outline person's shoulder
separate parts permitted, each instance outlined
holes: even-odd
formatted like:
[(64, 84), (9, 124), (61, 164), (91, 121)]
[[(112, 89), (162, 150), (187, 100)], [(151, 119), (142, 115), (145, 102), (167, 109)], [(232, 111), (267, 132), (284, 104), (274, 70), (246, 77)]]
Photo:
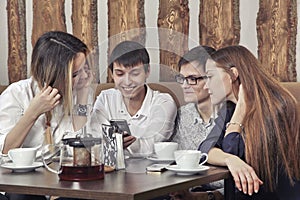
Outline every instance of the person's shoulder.
[(33, 80), (30, 78), (28, 79), (21, 80), (13, 83), (12, 83), (4, 90), (2, 94), (4, 94), (11, 93), (16, 94), (20, 92), (24, 92), (29, 91), (27, 90), (31, 88), (31, 84)]
[(161, 92), (157, 90), (154, 90), (150, 89), (151, 93), (152, 91), (153, 97), (154, 99), (159, 100), (173, 102), (175, 102), (173, 98), (169, 93)]
[(119, 90), (118, 90), (114, 88), (111, 88), (103, 90), (99, 93), (98, 97), (99, 96), (104, 96), (102, 97), (107, 96), (112, 96), (119, 95)]

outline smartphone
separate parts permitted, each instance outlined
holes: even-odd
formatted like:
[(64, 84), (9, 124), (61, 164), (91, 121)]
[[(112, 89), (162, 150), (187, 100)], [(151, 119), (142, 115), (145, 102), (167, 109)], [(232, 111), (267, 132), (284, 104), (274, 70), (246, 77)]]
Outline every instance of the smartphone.
[(170, 165), (168, 164), (153, 164), (151, 165), (146, 167), (147, 172), (161, 172), (166, 171), (166, 166)]
[(131, 135), (131, 132), (128, 125), (127, 121), (122, 119), (111, 119), (110, 122), (111, 125), (114, 126), (119, 127), (117, 128), (121, 131), (126, 131), (128, 135)]

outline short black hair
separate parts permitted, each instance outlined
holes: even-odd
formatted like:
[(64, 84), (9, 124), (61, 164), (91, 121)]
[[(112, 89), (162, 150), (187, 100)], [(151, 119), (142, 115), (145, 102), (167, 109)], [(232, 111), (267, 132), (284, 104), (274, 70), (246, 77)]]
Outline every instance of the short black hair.
[(139, 43), (138, 42), (130, 41), (124, 41), (120, 43), (119, 43), (113, 50), (110, 56), (109, 61), (109, 67), (112, 72), (113, 70), (113, 63), (116, 63), (121, 64), (125, 67), (131, 67), (140, 64), (141, 62), (144, 66), (145, 71), (148, 72), (149, 68), (149, 64), (150, 60), (149, 55), (145, 47)]
[(178, 63), (179, 71), (181, 67), (181, 66), (194, 61), (197, 61), (200, 65), (205, 66), (207, 60), (210, 56), (211, 55), (216, 51), (214, 48), (207, 46), (200, 46), (202, 45), (195, 47), (190, 50), (185, 54), (181, 57)]

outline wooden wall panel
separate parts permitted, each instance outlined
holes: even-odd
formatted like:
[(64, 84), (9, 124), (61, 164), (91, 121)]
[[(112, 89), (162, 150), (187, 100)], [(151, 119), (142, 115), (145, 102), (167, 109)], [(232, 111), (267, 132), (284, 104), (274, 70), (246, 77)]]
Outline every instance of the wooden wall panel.
[(173, 81), (175, 73), (179, 70), (177, 65), (180, 58), (188, 49), (189, 23), (189, 15), (188, 0), (159, 0), (159, 13), (158, 20), (159, 34), (160, 56), (160, 81)]
[(7, 3), (8, 30), (8, 73), (9, 83), (18, 81), (27, 77), (27, 60), (26, 41), (26, 37), (25, 4), (25, 0), (8, 0)]
[(45, 32), (53, 30), (66, 31), (65, 16), (64, 10), (65, 0), (33, 0), (33, 19), (32, 40), (33, 47), (35, 43), (38, 38)]
[(239, 0), (200, 0), (199, 30), (200, 42), (201, 45), (206, 45), (211, 46), (217, 49), (226, 46), (239, 44), (240, 38), (240, 31), (239, 8)]
[[(98, 26), (97, 4), (97, 0), (84, 0), (86, 1), (78, 0), (73, 0), (72, 3), (72, 22), (73, 34), (77, 37), (81, 39), (88, 47), (91, 51), (91, 53), (89, 57), (91, 60), (93, 65), (93, 69), (95, 72), (96, 82), (98, 83), (100, 82), (99, 77), (99, 68), (98, 70), (99, 63), (99, 59), (98, 36), (98, 30), (97, 26)], [(103, 53), (107, 53), (105, 52), (100, 52)]]
[[(144, 0), (109, 0), (108, 3), (108, 47), (108, 55), (116, 45), (120, 42), (126, 40), (133, 40), (145, 44), (145, 25), (144, 4)], [(112, 82), (112, 78), (108, 69), (108, 75), (107, 82)]]
[(270, 0), (268, 1), (260, 0), (259, 5), (259, 10), (257, 20), (258, 54), (259, 59), (265, 68), (277, 79), (281, 81), (296, 81), (296, 63), (295, 59), (296, 53), (296, 44), (297, 22), (297, 0), (288, 0), (284, 1), (280, 0)]

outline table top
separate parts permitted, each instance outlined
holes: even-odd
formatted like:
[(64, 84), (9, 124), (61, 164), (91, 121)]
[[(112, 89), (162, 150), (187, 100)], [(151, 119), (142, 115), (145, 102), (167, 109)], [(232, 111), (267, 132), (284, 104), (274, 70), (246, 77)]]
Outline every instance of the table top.
[(220, 167), (211, 166), (209, 170), (202, 174), (183, 176), (178, 175), (171, 171), (167, 171), (160, 173), (146, 173), (145, 167), (154, 163), (146, 159), (138, 158), (140, 159), (131, 159), (127, 161), (125, 170), (120, 170), (105, 174), (105, 178), (103, 180), (91, 181), (83, 181), (79, 182), (71, 181), (61, 181), (57, 175), (48, 171), (44, 167), (39, 168), (32, 172), (22, 173), (13, 172), (9, 169), (0, 168), (0, 191), (15, 193), (47, 195), (54, 196), (69, 197), (91, 199), (148, 199), (167, 194), (171, 192), (189, 188), (193, 186), (199, 185), (219, 180), (230, 178), (230, 173), (228, 169)]

